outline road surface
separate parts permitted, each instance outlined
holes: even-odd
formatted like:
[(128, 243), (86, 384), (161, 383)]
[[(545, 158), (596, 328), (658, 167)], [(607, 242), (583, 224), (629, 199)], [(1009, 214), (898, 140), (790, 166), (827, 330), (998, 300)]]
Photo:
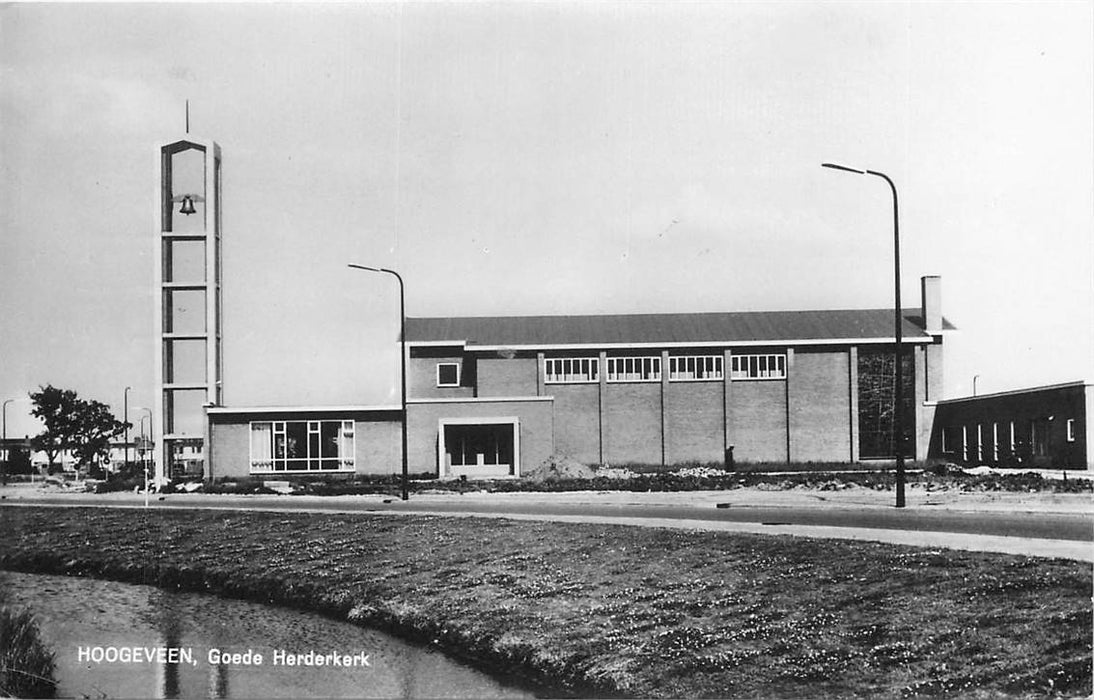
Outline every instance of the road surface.
[[(739, 492), (683, 494), (582, 493), (572, 494), (521, 494), (413, 495), (408, 502), (384, 496), (249, 496), (182, 494), (151, 497), (150, 506), (159, 509), (199, 508), (407, 515), (473, 516), (739, 531), (853, 539), (1070, 558), (1094, 562), (1094, 511), (1082, 508), (1056, 508), (1056, 512), (1024, 511), (1008, 506), (958, 508), (923, 505), (901, 509), (875, 504), (826, 503), (820, 495), (815, 502), (791, 502), (774, 505), (742, 503)], [(143, 496), (132, 494), (49, 493), (5, 490), (1, 504), (78, 507), (143, 507)]]

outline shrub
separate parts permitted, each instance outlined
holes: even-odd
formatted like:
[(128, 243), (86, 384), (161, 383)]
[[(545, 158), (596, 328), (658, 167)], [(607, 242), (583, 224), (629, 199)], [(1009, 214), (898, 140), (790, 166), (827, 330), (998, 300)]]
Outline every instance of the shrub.
[(865, 463), (815, 462), (746, 462), (736, 461), (734, 467), (734, 472), (745, 473), (761, 472), (768, 473), (803, 472), (875, 472), (886, 467)]
[[(264, 486), (262, 479), (243, 478), (241, 479), (226, 479), (216, 480), (212, 483), (204, 485), (200, 492), (219, 494), (275, 494), (276, 492)], [(177, 489), (176, 492), (186, 492), (181, 489)]]
[[(307, 480), (298, 484), (300, 490), (296, 493), (308, 495), (393, 495), (401, 492), (402, 476), (398, 473), (378, 475), (356, 475), (350, 479), (320, 478)], [(435, 488), (438, 484), (436, 476), (432, 475), (423, 485), (421, 474), (408, 475), (411, 490), (420, 490), (424, 488)]]
[(29, 452), (25, 447), (17, 446), (10, 450), (9, 457), (6, 467), (6, 473), (10, 475), (30, 475), (33, 471)]
[(133, 491), (138, 488), (143, 489), (144, 483), (143, 475), (139, 478), (135, 477), (124, 478), (115, 476), (103, 482), (96, 484), (94, 492), (98, 494), (125, 491)]
[[(830, 490), (855, 486), (877, 490), (892, 489), (896, 482), (893, 465), (830, 463), (795, 463), (789, 464), (739, 463), (736, 471), (726, 471), (720, 463), (693, 462), (668, 466), (633, 464), (598, 466), (590, 479), (561, 474), (549, 479), (439, 479), (435, 473), (410, 474), (409, 490), (413, 493), (460, 492), (561, 492), (584, 491), (674, 492), (704, 490), (726, 490), (761, 486), (771, 489), (808, 488)], [(293, 485), (293, 495), (399, 495), (402, 487), (401, 473), (368, 475), (339, 474), (245, 477), (221, 477), (201, 489), (206, 493), (237, 494), (275, 494), (262, 485), (264, 481), (287, 481)], [(1083, 479), (1053, 480), (1029, 473), (971, 475), (953, 464), (908, 462), (906, 466), (906, 483), (982, 491), (1048, 491), (1066, 493), (1086, 493), (1094, 491), (1094, 481)], [(164, 494), (184, 492), (175, 484), (169, 484), (159, 492)], [(137, 482), (130, 482), (125, 488), (131, 490)]]
[(926, 465), (924, 472), (938, 476), (963, 475), (965, 471), (958, 465), (945, 462), (937, 462)]

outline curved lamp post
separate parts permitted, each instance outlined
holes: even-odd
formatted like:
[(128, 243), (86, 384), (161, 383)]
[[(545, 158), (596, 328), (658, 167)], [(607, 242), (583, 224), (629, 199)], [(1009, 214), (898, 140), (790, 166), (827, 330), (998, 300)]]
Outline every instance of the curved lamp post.
[(124, 454), (124, 460), (126, 472), (128, 472), (130, 462), (129, 457), (129, 439), (128, 404), (128, 394), (131, 389), (131, 386), (126, 386), (124, 392), (124, 417), (123, 419), (125, 424), (123, 448)]
[(5, 484), (7, 479), (7, 474), (10, 458), (9, 456), (10, 452), (6, 442), (7, 437), (6, 432), (6, 409), (8, 404), (17, 400), (15, 398), (4, 400), (2, 406), (2, 435), (3, 441), (2, 445), (3, 453), (2, 477)]
[(900, 291), (900, 257), (898, 203), (897, 190), (892, 180), (883, 173), (871, 170), (862, 170), (832, 163), (822, 163), (822, 167), (863, 175), (871, 175), (884, 179), (891, 189), (893, 205), (895, 306), (894, 311), (895, 341), (895, 356), (894, 383), (895, 405), (894, 409), (895, 435), (894, 446), (896, 465), (896, 508), (905, 508), (904, 435), (902, 360), (902, 311)]
[(404, 501), (408, 500), (408, 449), (407, 426), (408, 421), (407, 406), (407, 377), (406, 362), (405, 303), (404, 285), (403, 280), (399, 274), (393, 270), (382, 268), (376, 268), (350, 263), (348, 267), (366, 271), (393, 275), (398, 280), (400, 301), (400, 337), (401, 359), (401, 397), (402, 419), (402, 488), (401, 499)]
[(6, 439), (6, 408), (8, 404), (18, 400), (13, 398), (4, 400), (2, 406), (2, 436), (5, 441)]
[[(141, 454), (141, 464), (144, 477), (145, 509), (149, 507), (149, 483), (148, 467), (144, 458), (144, 453), (142, 449)], [(152, 409), (145, 407), (135, 407), (137, 410), (147, 412), (147, 416), (142, 416), (140, 420), (141, 430), (142, 446), (146, 436), (144, 419), (147, 417), (150, 430), (152, 423)]]

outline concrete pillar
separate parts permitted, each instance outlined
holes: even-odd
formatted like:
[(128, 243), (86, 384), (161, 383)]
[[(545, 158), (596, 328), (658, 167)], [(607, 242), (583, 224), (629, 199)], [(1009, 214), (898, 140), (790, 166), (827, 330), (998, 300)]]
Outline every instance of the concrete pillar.
[(926, 348), (921, 345), (915, 345), (913, 351), (915, 380), (914, 385), (914, 409), (913, 414), (915, 422), (913, 433), (915, 437), (912, 459), (917, 460), (924, 460), (927, 456), (930, 437), (930, 426), (924, 406), (927, 400), (928, 383), (927, 376)]
[(786, 348), (786, 376), (784, 381), (785, 395), (785, 437), (786, 459), (788, 464), (791, 460), (792, 451), (791, 438), (791, 385), (794, 375), (793, 369), (794, 363), (794, 348)]
[(850, 346), (849, 351), (849, 397), (850, 413), (849, 417), (850, 437), (850, 459), (852, 463), (858, 462), (860, 458), (859, 445), (859, 423), (858, 358), (858, 346)]
[(165, 479), (169, 457), (166, 451), (164, 421), (165, 402), (163, 389), (164, 381), (164, 289), (163, 284), (165, 215), (164, 211), (166, 197), (162, 188), (169, 183), (170, 169), (166, 167), (163, 153), (156, 148), (154, 165), (157, 176), (153, 178), (155, 203), (153, 229), (153, 288), (156, 298), (153, 304), (153, 344), (154, 394), (151, 405), (154, 409), (151, 413), (150, 437), (154, 448), (150, 451), (151, 467), (151, 476), (154, 483), (161, 484)]
[(734, 430), (731, 424), (732, 410), (732, 397), (731, 364), (732, 350), (726, 348), (723, 352), (723, 390), (724, 394), (723, 407), (724, 441), (724, 450), (729, 450), (731, 446), (734, 446)]
[(921, 291), (922, 295), (921, 308), (925, 330), (933, 335), (933, 343), (926, 348), (924, 371), (925, 392), (923, 400), (930, 401), (942, 400), (943, 382), (943, 359), (941, 341), (941, 335), (943, 327), (941, 304), (941, 276), (923, 276), (921, 280)]
[(921, 280), (921, 309), (925, 330), (929, 333), (941, 332), (942, 328), (941, 297), (941, 276), (923, 276)]
[(661, 456), (661, 465), (666, 466), (666, 398), (669, 387), (669, 353), (666, 349), (661, 352), (661, 373), (660, 396), (660, 434)]
[(924, 368), (926, 389), (925, 400), (930, 401), (938, 401), (942, 399), (944, 374), (943, 349), (940, 337), (936, 342), (931, 343), (925, 347), (925, 364)]
[(203, 443), (204, 473), (204, 481), (211, 484), (214, 477), (213, 470), (213, 450), (212, 437), (213, 429), (209, 409), (213, 406), (212, 402), (206, 402), (203, 406), (203, 432), (202, 439)]
[(599, 380), (598, 403), (599, 443), (599, 458), (602, 465), (606, 463), (607, 456), (605, 453), (605, 449), (608, 427), (606, 419), (605, 421), (606, 411), (607, 377), (607, 357), (606, 352), (602, 351), (599, 353), (598, 366), (598, 376)]

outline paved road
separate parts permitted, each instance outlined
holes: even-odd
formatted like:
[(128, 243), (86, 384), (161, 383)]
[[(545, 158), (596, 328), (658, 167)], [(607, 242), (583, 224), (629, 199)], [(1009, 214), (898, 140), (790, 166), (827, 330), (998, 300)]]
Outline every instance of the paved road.
[[(624, 519), (628, 521), (657, 520), (707, 521), (713, 523), (747, 523), (770, 526), (799, 526), (961, 534), (1087, 542), (1094, 542), (1094, 513), (966, 512), (925, 508), (891, 509), (872, 507), (847, 507), (833, 508), (823, 505), (749, 506), (736, 504), (721, 508), (710, 505), (583, 503), (546, 502), (537, 500), (519, 501), (470, 497), (462, 499), (418, 497), (406, 502), (368, 498), (356, 499), (279, 496), (208, 496), (172, 495), (160, 500), (155, 496), (151, 502), (156, 508), (210, 508), (252, 510), (308, 510), (328, 512), (514, 515), (547, 519)], [(27, 501), (5, 500), (6, 504), (73, 506), (94, 506), (133, 507), (144, 502), (134, 498), (124, 502), (108, 501), (93, 495), (67, 494), (52, 497), (43, 495)]]
[[(1058, 539), (1094, 542), (1094, 515), (1027, 513), (964, 513), (951, 511), (858, 509), (851, 508), (827, 509), (823, 506), (733, 506), (726, 508), (703, 508), (669, 505), (600, 505), (590, 504), (496, 503), (489, 506), (488, 512), (500, 514), (559, 515), (614, 517), (633, 519), (649, 518), (702, 520), (773, 525), (800, 525), (975, 534), (1012, 537)], [(366, 507), (365, 511), (403, 511), (442, 513), (474, 513), (483, 511), (483, 503), (441, 503), (425, 505), (411, 501)]]

